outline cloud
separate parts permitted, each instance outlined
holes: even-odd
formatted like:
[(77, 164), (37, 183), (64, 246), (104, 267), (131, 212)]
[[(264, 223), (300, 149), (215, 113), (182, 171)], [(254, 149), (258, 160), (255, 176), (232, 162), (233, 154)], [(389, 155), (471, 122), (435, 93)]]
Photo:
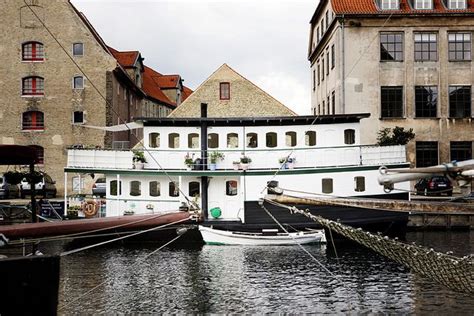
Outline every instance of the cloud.
[(90, 0), (73, 0), (74, 5), (85, 14), (108, 44), (120, 50), (139, 50), (145, 58), (145, 63), (163, 73), (179, 73), (185, 80), (186, 85), (194, 89), (224, 62), (298, 113), (310, 113), (310, 70), (307, 56), (309, 29), (309, 21), (317, 5), (317, 1), (309, 0), (201, 0), (197, 1), (183, 0), (134, 1)]

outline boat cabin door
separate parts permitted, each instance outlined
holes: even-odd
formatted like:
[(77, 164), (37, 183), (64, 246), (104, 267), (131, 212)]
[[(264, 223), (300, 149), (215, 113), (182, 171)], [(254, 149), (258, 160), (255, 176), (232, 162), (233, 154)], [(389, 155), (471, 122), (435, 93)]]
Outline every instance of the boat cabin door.
[(242, 209), (243, 201), (241, 185), (239, 178), (212, 178), (209, 184), (209, 219), (213, 219), (211, 210), (217, 207), (221, 209), (222, 215), (217, 219), (235, 220), (244, 219), (244, 214)]

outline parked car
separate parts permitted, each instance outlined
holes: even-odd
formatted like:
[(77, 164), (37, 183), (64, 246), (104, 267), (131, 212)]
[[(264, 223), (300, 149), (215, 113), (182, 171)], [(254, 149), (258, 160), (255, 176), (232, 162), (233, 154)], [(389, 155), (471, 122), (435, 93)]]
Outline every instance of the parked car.
[(105, 177), (101, 177), (96, 180), (92, 188), (92, 194), (95, 196), (100, 196), (102, 197), (106, 195), (106, 181)]
[(8, 183), (6, 179), (3, 175), (0, 175), (0, 198), (6, 199), (11, 198), (16, 198), (20, 196), (20, 191), (18, 185), (14, 184)]
[(422, 179), (418, 181), (415, 185), (416, 192), (420, 195), (440, 195), (445, 193), (449, 196), (452, 196), (453, 188), (452, 184), (449, 178), (442, 176), (434, 176), (434, 177)]
[[(50, 176), (48, 174), (44, 173), (41, 181), (40, 182), (35, 184), (35, 189), (37, 194), (42, 195), (45, 199), (49, 196), (53, 198), (55, 198), (57, 194), (57, 190), (55, 184), (56, 182), (52, 180)], [(23, 179), (20, 184), (21, 194), (21, 198), (23, 198), (27, 195), (31, 195), (31, 190), (30, 185), (27, 181), (26, 179)]]

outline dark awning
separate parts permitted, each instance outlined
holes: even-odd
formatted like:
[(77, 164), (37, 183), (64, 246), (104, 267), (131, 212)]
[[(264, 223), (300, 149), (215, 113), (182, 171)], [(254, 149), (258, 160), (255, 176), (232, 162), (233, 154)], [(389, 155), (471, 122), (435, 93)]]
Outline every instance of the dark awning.
[(32, 163), (35, 163), (37, 158), (36, 154), (36, 150), (32, 147), (28, 146), (14, 145), (0, 145), (0, 165), (28, 165)]

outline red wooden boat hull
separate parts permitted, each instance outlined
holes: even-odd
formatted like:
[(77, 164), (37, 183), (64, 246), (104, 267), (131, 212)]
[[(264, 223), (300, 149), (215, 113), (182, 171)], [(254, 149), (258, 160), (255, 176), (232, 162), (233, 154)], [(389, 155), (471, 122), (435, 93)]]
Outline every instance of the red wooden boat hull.
[[(30, 238), (36, 238), (50, 236), (65, 235), (85, 232), (108, 228), (122, 231), (142, 229), (147, 229), (183, 220), (180, 224), (186, 223), (185, 219), (190, 219), (190, 213), (186, 212), (176, 212), (159, 215), (160, 214), (140, 215), (131, 215), (114, 217), (96, 218), (69, 220), (54, 222), (28, 223), (0, 226), (0, 233), (9, 239)], [(117, 227), (121, 225), (125, 226)]]

